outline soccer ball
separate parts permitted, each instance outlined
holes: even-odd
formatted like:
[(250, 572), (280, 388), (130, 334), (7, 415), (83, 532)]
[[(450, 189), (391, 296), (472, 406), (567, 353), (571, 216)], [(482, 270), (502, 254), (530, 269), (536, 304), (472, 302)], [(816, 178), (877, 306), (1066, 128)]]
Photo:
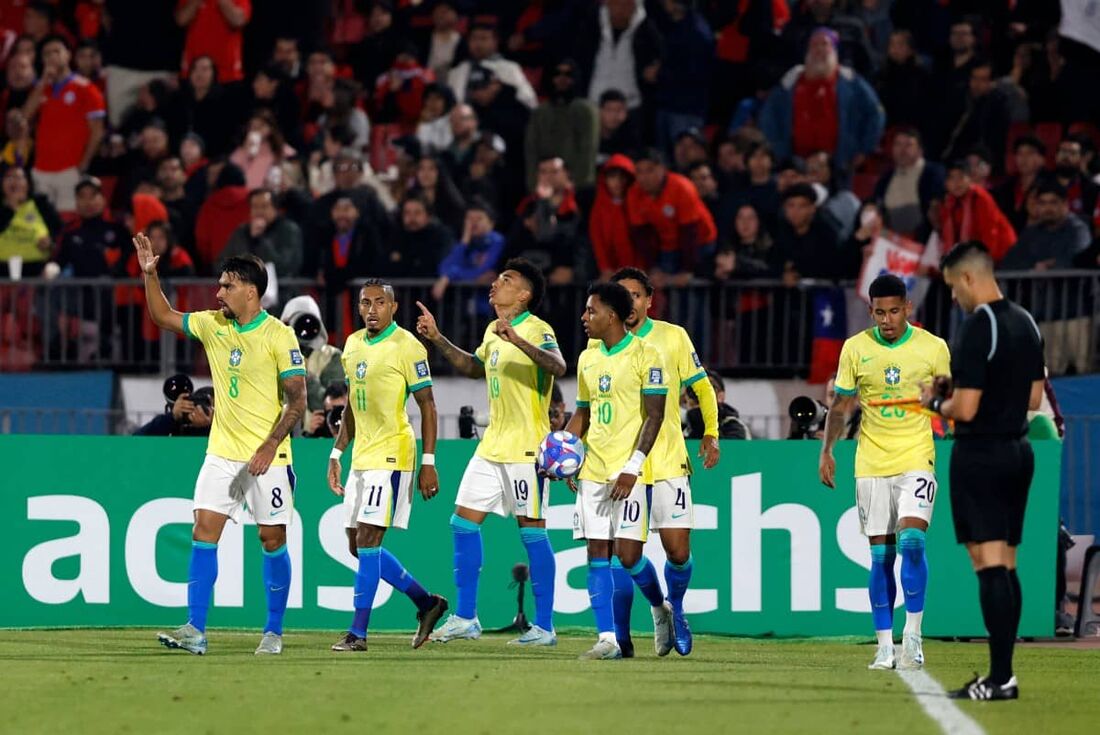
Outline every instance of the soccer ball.
[(571, 433), (564, 431), (557, 431), (549, 434), (540, 444), (537, 461), (539, 466), (545, 473), (554, 478), (563, 479), (574, 476), (582, 466), (585, 458), (585, 449), (582, 441)]

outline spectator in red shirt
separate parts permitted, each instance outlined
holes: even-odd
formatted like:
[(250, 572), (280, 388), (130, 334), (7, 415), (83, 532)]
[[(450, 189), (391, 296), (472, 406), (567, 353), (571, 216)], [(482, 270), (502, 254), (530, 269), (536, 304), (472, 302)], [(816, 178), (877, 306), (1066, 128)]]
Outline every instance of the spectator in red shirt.
[(233, 163), (211, 164), (206, 174), (213, 179), (211, 187), (212, 191), (199, 210), (195, 230), (195, 246), (199, 261), (197, 265), (201, 272), (210, 273), (234, 230), (249, 220), (251, 213), (244, 173)]
[(429, 83), (434, 82), (434, 73), (418, 64), (416, 46), (410, 42), (398, 52), (391, 67), (375, 80), (374, 103), (378, 123), (395, 123), (400, 125), (402, 134), (414, 134), (418, 126), (425, 89)]
[(705, 261), (714, 250), (717, 232), (712, 216), (689, 179), (667, 170), (662, 153), (655, 149), (648, 149), (635, 158), (636, 183), (627, 194), (627, 207), (631, 236), (637, 254), (645, 264), (655, 266), (655, 285), (662, 287), (668, 275), (673, 285), (684, 285), (691, 279), (694, 269)]
[(60, 212), (72, 212), (76, 208), (75, 187), (94, 156), (104, 135), (106, 111), (102, 95), (93, 83), (70, 70), (71, 53), (66, 42), (59, 36), (47, 37), (42, 47), (44, 70), (41, 79), (23, 109), (29, 118), (37, 115), (36, 140), (38, 144), (33, 174), (36, 189), (47, 196)]
[(251, 15), (251, 0), (178, 0), (175, 19), (179, 26), (187, 29), (183, 58), (182, 71), (187, 74), (194, 59), (203, 56), (210, 56), (214, 61), (218, 79), (224, 83), (240, 80), (244, 78), (242, 59), (242, 29), (249, 22)]
[(637, 259), (631, 240), (626, 204), (628, 191), (635, 178), (635, 163), (626, 155), (616, 154), (610, 157), (603, 167), (598, 178), (596, 196), (589, 219), (589, 236), (601, 280), (608, 280), (613, 273), (623, 267), (637, 267)]
[(940, 236), (944, 255), (959, 243), (974, 240), (981, 241), (988, 249), (995, 263), (999, 263), (1016, 242), (1016, 233), (1011, 224), (1001, 211), (988, 191), (972, 183), (968, 170), (967, 161), (955, 161), (948, 167), (946, 182), (947, 195), (940, 213)]

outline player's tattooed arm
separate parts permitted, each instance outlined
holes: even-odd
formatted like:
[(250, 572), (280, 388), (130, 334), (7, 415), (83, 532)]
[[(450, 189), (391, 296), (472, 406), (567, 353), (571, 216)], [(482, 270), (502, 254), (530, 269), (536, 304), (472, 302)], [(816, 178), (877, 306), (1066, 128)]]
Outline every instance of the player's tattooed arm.
[(249, 473), (255, 476), (265, 474), (274, 459), (279, 445), (292, 429), (300, 423), (306, 409), (306, 384), (304, 375), (293, 375), (281, 381), (286, 400), (286, 404), (280, 419), (268, 437), (253, 456), (248, 465)]
[[(421, 416), (422, 453), (434, 455), (437, 441), (438, 417), (431, 386), (415, 391), (413, 395), (417, 403)], [(418, 486), (422, 496), (426, 501), (438, 494), (439, 482), (436, 466), (428, 464), (421, 464), (418, 476)]]
[(441, 353), (460, 373), (470, 378), (480, 378), (485, 376), (484, 367), (472, 354), (460, 349), (448, 340), (440, 331), (434, 317), (424, 304), (418, 301), (417, 305), (421, 313), (417, 320), (416, 331), (435, 346)]
[(544, 371), (557, 378), (563, 377), (567, 369), (565, 360), (557, 347), (547, 348), (545, 349), (531, 343), (519, 335), (511, 324), (499, 320), (495, 329), (496, 334), (504, 340), (515, 345)]
[(826, 416), (824, 435), (819, 462), (819, 479), (826, 487), (835, 488), (835, 460), (833, 456), (833, 447), (842, 434), (847, 424), (848, 418), (854, 409), (856, 402), (856, 396), (837, 393)]

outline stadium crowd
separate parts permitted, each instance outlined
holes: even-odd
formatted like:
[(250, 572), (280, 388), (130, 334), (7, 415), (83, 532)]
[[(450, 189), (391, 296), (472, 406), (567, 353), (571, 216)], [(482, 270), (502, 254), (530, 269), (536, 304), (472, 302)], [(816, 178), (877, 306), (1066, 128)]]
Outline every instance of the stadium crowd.
[(649, 0), (327, 0), (180, 0), (174, 3), (133, 0), (0, 0), (2, 202), (0, 206), (0, 277), (16, 255), (24, 277), (137, 277), (130, 232), (149, 231), (166, 275), (211, 275), (230, 254), (255, 253), (281, 278), (304, 277), (329, 286), (368, 275), (433, 279), (438, 300), (454, 282), (487, 283), (503, 259), (521, 255), (541, 266), (551, 284), (583, 283), (629, 264), (650, 270), (658, 286), (692, 280), (854, 278), (874, 238), (885, 232), (946, 251), (968, 239), (985, 241), (1003, 269), (1041, 270), (1100, 266), (1099, 121), (1100, 52), (1082, 34), (1059, 34), (1060, 5), (1050, 0)]

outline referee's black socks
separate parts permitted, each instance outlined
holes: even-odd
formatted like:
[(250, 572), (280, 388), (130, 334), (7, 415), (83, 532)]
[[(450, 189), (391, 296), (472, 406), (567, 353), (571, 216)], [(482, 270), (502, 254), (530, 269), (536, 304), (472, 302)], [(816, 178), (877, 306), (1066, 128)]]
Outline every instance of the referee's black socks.
[(992, 683), (1000, 685), (1011, 680), (1013, 651), (1020, 614), (1019, 582), (1014, 571), (1010, 572), (1006, 566), (993, 566), (978, 571), (980, 594), (980, 602), (986, 627), (989, 635), (990, 661), (991, 665), (989, 678)]

